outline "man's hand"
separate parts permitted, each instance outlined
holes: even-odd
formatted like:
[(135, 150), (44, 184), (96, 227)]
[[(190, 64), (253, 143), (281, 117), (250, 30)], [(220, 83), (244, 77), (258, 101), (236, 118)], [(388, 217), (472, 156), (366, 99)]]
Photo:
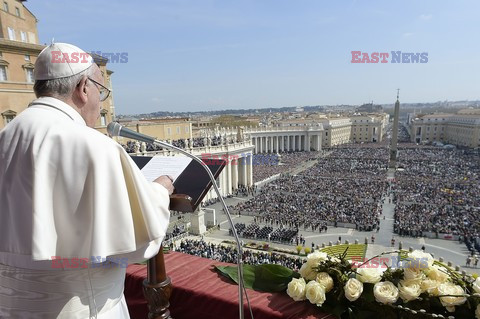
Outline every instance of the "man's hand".
[(173, 178), (169, 176), (165, 175), (163, 175), (154, 180), (154, 182), (158, 183), (166, 188), (170, 196), (173, 193), (174, 189), (173, 182)]

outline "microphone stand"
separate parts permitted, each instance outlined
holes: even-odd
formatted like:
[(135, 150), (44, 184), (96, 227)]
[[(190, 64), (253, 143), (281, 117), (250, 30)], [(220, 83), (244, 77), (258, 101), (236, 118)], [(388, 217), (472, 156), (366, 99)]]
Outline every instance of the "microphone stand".
[[(121, 136), (142, 141), (147, 143), (151, 143), (162, 147), (176, 151), (192, 159), (201, 164), (208, 174), (218, 197), (222, 204), (233, 233), (237, 245), (238, 253), (237, 259), (238, 275), (239, 313), (239, 319), (244, 319), (244, 304), (243, 300), (244, 286), (243, 276), (242, 259), (243, 254), (240, 240), (227, 206), (222, 196), (212, 173), (206, 164), (202, 160), (182, 149), (141, 133), (136, 132), (123, 127), (119, 123), (111, 122), (107, 127), (108, 133), (112, 136)], [(154, 261), (149, 260), (147, 263), (148, 278), (156, 281), (153, 274), (157, 269), (164, 272), (164, 268), (159, 268), (160, 265), (156, 265)], [(160, 258), (164, 257), (162, 250)]]
[[(153, 144), (170, 149), (172, 149), (192, 159), (201, 164), (208, 174), (212, 182), (213, 187), (217, 195), (221, 202), (226, 214), (227, 218), (232, 229), (233, 234), (236, 241), (238, 252), (237, 258), (238, 280), (239, 308), (239, 319), (244, 319), (244, 307), (243, 296), (244, 288), (242, 260), (243, 253), (242, 248), (239, 237), (233, 222), (231, 215), (218, 187), (215, 179), (211, 171), (208, 167), (202, 160), (195, 156), (182, 149), (172, 145), (159, 140), (153, 139)], [(148, 142), (152, 142), (151, 138), (149, 138)]]

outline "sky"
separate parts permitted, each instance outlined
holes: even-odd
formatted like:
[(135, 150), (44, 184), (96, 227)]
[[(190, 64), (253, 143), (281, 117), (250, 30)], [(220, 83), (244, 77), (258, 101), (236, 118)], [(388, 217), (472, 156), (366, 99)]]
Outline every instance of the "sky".
[[(378, 103), (394, 103), (398, 87), (401, 102), (426, 102), (480, 99), (480, 58), (479, 23), (480, 1), (405, 0), (401, 1), (245, 0), (112, 0), (104, 1), (92, 0), (72, 1), (30, 0), (24, 3), (37, 18), (40, 43), (45, 44), (52, 41), (71, 43), (87, 51), (100, 51), (104, 53), (127, 53), (128, 61), (108, 63), (108, 68), (113, 71), (112, 81), (116, 114), (134, 114), (161, 111), (208, 111), (226, 109), (279, 107), (291, 106)], [(406, 53), (428, 53), (428, 63), (391, 63), (391, 50)], [(352, 63), (352, 51), (361, 51), (370, 57), (373, 52), (389, 52), (388, 63)]]

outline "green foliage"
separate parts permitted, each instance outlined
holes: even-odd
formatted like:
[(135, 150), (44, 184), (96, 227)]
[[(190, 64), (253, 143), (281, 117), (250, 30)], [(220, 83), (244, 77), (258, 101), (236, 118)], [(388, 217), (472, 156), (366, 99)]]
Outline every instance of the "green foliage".
[(297, 245), (296, 248), (297, 254), (300, 254), (301, 250), (302, 252), (303, 247), (301, 245)]
[[(288, 268), (279, 265), (271, 264), (265, 264), (261, 265), (243, 265), (244, 285), (248, 288), (261, 291), (272, 292), (285, 292), (290, 281), (294, 278), (299, 278), (300, 275)], [(223, 275), (231, 279), (238, 284), (238, 268), (235, 266), (216, 266), (215, 269)]]

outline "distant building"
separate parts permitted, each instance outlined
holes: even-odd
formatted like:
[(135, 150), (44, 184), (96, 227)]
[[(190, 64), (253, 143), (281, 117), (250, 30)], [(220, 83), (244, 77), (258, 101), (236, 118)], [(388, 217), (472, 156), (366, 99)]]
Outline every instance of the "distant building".
[(383, 107), (380, 105), (376, 105), (372, 103), (368, 103), (364, 104), (357, 108), (356, 107), (356, 112), (369, 113), (378, 113), (383, 112)]
[[(161, 118), (159, 119), (137, 120), (118, 121), (124, 126), (130, 129), (156, 138), (160, 140), (175, 140), (192, 138), (192, 122), (187, 118)], [(117, 140), (121, 143), (125, 144), (128, 139), (118, 138)]]
[(0, 123), (0, 129), (17, 116), (35, 97), (33, 90), (34, 78), (33, 76), (34, 64), (38, 55), (44, 46), (38, 44), (37, 25), (37, 19), (23, 4), (24, 1), (10, 0), (4, 0), (0, 8), (0, 112), (1, 116)]
[(295, 108), (295, 112), (300, 112), (298, 113), (304, 112), (304, 108), (300, 106), (298, 106)]
[(276, 125), (282, 127), (298, 127), (322, 125), (323, 129), (322, 144), (323, 147), (329, 147), (354, 142), (360, 143), (363, 142), (381, 142), (387, 125), (389, 120), (389, 115), (385, 113), (369, 114), (364, 115), (360, 114), (331, 115), (319, 114), (310, 114), (307, 118), (296, 118), (277, 121)]
[(321, 118), (317, 121), (323, 125), (324, 131), (323, 139), (322, 143), (322, 147), (330, 147), (338, 145), (345, 144), (351, 142), (351, 136), (352, 124), (350, 118), (346, 117), (337, 117), (333, 118)]
[[(28, 106), (28, 104), (36, 98), (33, 90), (34, 78), (34, 66), (37, 56), (45, 46), (38, 44), (37, 18), (24, 5), (25, 0), (4, 0), (0, 7), (0, 123), (0, 130)], [(115, 118), (115, 108), (113, 102), (113, 91), (107, 100), (101, 103), (101, 115), (96, 124), (96, 128), (105, 133), (107, 124)], [(111, 89), (111, 71), (106, 68), (108, 60), (99, 56), (92, 55), (104, 77), (105, 86)]]
[(410, 129), (411, 141), (417, 143), (428, 143), (437, 141), (449, 144), (473, 148), (478, 148), (480, 144), (480, 109), (464, 109), (455, 114), (449, 114), (443, 113), (422, 115), (418, 115), (410, 122)]
[(354, 142), (381, 142), (387, 126), (389, 119), (389, 115), (385, 113), (379, 113), (381, 114), (358, 115), (354, 115), (350, 117), (352, 125), (351, 134), (351, 140)]

